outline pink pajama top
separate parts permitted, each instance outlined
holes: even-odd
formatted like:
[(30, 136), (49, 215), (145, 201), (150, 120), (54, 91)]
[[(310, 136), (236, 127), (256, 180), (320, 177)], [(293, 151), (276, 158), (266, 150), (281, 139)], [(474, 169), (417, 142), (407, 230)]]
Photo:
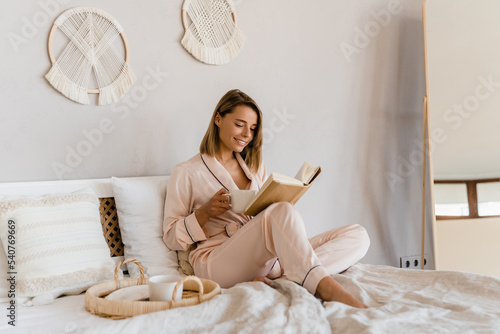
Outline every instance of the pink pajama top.
[[(222, 215), (210, 218), (202, 229), (195, 215), (195, 211), (210, 200), (222, 187), (229, 191), (239, 189), (226, 169), (213, 157), (199, 153), (190, 159), (175, 166), (169, 181), (166, 199), (163, 225), (164, 241), (168, 248), (172, 250), (187, 250), (193, 243), (195, 247), (190, 253), (189, 259), (192, 265), (201, 261), (206, 261), (210, 252), (223, 243), (236, 231), (248, 222), (252, 217), (228, 210)], [(257, 190), (261, 187), (266, 177), (265, 167), (263, 163), (257, 173), (253, 175), (240, 154), (235, 153), (236, 158), (246, 176), (250, 181), (246, 189)]]

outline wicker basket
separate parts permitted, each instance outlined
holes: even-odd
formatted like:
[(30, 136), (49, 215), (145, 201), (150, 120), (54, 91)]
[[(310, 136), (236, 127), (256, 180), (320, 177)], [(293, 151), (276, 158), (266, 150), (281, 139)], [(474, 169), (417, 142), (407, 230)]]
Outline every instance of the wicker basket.
[[(103, 317), (114, 319), (123, 319), (137, 315), (180, 307), (191, 306), (209, 300), (221, 292), (220, 286), (215, 282), (193, 276), (188, 276), (179, 281), (174, 289), (172, 301), (127, 301), (109, 300), (104, 298), (109, 294), (119, 289), (137, 285), (147, 285), (149, 280), (144, 277), (144, 269), (142, 265), (139, 261), (132, 259), (126, 259), (118, 263), (115, 269), (114, 277), (114, 281), (95, 285), (88, 289), (85, 296), (85, 301), (86, 309), (91, 313)], [(124, 264), (130, 262), (137, 264), (140, 270), (140, 278), (118, 280), (119, 268)], [(181, 282), (183, 283), (183, 297), (179, 301), (175, 296)]]

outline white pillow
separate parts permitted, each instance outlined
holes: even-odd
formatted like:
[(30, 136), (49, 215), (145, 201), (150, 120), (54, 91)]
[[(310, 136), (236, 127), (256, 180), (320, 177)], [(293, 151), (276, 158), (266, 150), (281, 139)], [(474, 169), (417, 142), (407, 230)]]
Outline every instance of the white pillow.
[(103, 235), (99, 211), (99, 200), (90, 188), (67, 194), (53, 194), (37, 197), (15, 198), (0, 201), (0, 237), (4, 254), (12, 265), (1, 268), (2, 272), (15, 272), (15, 297), (30, 297), (30, 301), (25, 305), (32, 305), (46, 303), (63, 294), (80, 293), (95, 284), (113, 279), (114, 267), (107, 244)]
[[(126, 178), (112, 177), (112, 182), (120, 230), (124, 247), (125, 258), (132, 258), (138, 260), (143, 266), (146, 274), (150, 277), (156, 275), (170, 274), (179, 275), (177, 255), (175, 251), (170, 251), (163, 241), (163, 226), (164, 205), (169, 175), (160, 177)], [(131, 278), (138, 278), (140, 274), (138, 267), (133, 263), (128, 263), (127, 267)]]

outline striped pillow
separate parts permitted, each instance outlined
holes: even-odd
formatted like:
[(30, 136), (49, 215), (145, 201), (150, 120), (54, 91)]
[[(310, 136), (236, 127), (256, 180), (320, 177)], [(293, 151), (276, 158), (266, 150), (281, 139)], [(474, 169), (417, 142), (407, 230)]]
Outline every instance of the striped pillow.
[(114, 263), (110, 256), (109, 249), (103, 235), (100, 219), (98, 198), (89, 188), (67, 194), (54, 194), (33, 198), (20, 198), (0, 201), (0, 239), (7, 258), (7, 268), (0, 268), (15, 278), (15, 297), (30, 297), (28, 302), (21, 300), (24, 305), (33, 305), (46, 303), (63, 294), (78, 294), (97, 283), (112, 280)]

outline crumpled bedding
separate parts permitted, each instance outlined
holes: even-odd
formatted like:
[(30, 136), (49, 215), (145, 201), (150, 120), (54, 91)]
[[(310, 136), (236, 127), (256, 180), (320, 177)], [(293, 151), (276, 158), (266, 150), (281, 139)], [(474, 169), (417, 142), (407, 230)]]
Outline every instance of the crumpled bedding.
[(207, 302), (194, 306), (157, 312), (121, 320), (89, 321), (74, 326), (67, 332), (76, 333), (218, 333), (406, 333), (500, 333), (500, 279), (491, 277), (459, 272), (410, 270), (378, 265), (357, 264), (342, 274), (333, 276), (343, 287), (370, 307), (369, 309), (356, 309), (337, 302), (322, 302), (296, 284), (282, 279), (274, 281), (272, 287), (256, 282), (243, 283), (226, 290), (220, 295)]

